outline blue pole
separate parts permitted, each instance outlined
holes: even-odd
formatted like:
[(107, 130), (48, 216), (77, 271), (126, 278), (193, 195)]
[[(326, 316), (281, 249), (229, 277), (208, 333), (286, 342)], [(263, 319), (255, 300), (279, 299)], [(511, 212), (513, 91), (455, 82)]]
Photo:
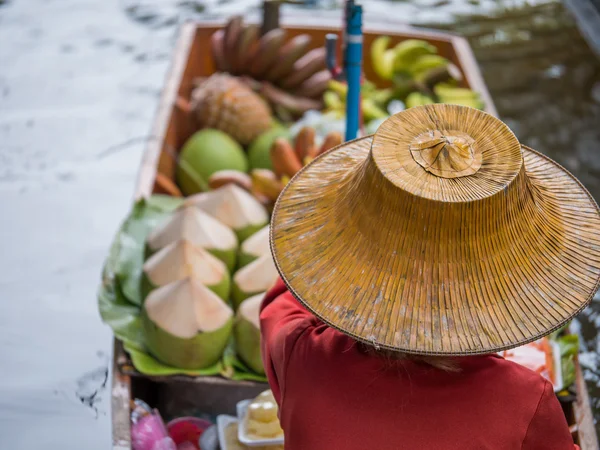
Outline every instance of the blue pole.
[(360, 93), (361, 89), (362, 59), (362, 46), (363, 42), (362, 25), (362, 7), (359, 5), (352, 5), (347, 18), (347, 38), (345, 54), (346, 75), (348, 88), (346, 107), (346, 141), (356, 139), (359, 126)]

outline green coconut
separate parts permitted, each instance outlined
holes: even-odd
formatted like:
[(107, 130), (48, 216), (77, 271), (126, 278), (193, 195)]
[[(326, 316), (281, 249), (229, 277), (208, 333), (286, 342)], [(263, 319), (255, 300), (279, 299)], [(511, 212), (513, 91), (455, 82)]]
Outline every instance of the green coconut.
[(193, 246), (203, 248), (224, 262), (230, 272), (235, 268), (238, 244), (238, 240), (235, 233), (227, 226), (212, 216), (187, 202), (179, 208), (163, 223), (150, 233), (147, 239), (147, 253), (152, 254), (172, 243), (183, 239), (189, 241)]
[(184, 194), (189, 195), (209, 190), (208, 179), (213, 173), (223, 170), (235, 170), (243, 172), (248, 172), (248, 161), (241, 145), (230, 136), (222, 131), (214, 129), (203, 129), (193, 134), (186, 142), (181, 151), (176, 172), (176, 181)]
[(248, 157), (250, 169), (266, 169), (273, 170), (270, 152), (272, 146), (275, 140), (280, 137), (289, 138), (290, 134), (288, 130), (281, 126), (276, 126), (258, 136), (250, 145), (248, 149)]
[(235, 310), (246, 299), (259, 293), (269, 290), (277, 280), (279, 275), (272, 257), (270, 253), (260, 257), (237, 271), (233, 277), (233, 283), (231, 297)]
[(259, 257), (270, 253), (270, 241), (269, 234), (270, 226), (267, 225), (255, 233), (244, 241), (239, 250), (237, 261), (238, 269), (250, 263)]
[(261, 374), (265, 373), (261, 355), (261, 345), (260, 322), (259, 318), (260, 312), (260, 308), (265, 292), (263, 292), (247, 299), (242, 302), (237, 312), (233, 331), (235, 340), (237, 354), (246, 365), (256, 373)]
[(231, 335), (233, 324), (233, 311), (213, 292), (193, 277), (187, 277), (154, 290), (148, 296), (144, 304), (142, 317), (145, 342), (151, 354), (164, 363), (170, 366), (183, 369), (204, 369), (217, 363), (221, 357)]
[(213, 255), (203, 248), (194, 246), (190, 241), (183, 239), (166, 246), (154, 254), (144, 263), (142, 281), (142, 294), (144, 298), (154, 289), (185, 278), (191, 276), (209, 288), (225, 301), (228, 301), (230, 290), (230, 275), (224, 262)]
[(213, 191), (199, 194), (190, 197), (186, 200), (212, 216), (235, 231), (240, 242), (242, 242), (249, 237), (268, 224), (269, 217), (267, 211), (259, 201), (247, 191), (234, 184), (228, 184)]

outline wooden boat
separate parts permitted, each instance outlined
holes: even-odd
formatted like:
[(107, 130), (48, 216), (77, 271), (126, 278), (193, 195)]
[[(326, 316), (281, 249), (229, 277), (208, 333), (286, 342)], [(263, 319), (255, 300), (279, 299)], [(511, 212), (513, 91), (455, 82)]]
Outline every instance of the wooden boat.
[[(243, 381), (232, 381), (217, 377), (189, 377), (185, 376), (147, 377), (135, 372), (119, 340), (115, 340), (112, 379), (112, 437), (114, 450), (130, 450), (130, 399), (139, 398), (156, 407), (167, 417), (180, 416), (199, 409), (208, 414), (235, 413), (235, 404), (240, 400), (252, 397), (267, 388), (265, 384)], [(224, 23), (187, 23), (181, 28), (172, 63), (152, 130), (153, 139), (149, 142), (144, 154), (135, 190), (136, 199), (155, 193), (168, 193), (163, 180), (173, 180), (175, 171), (174, 153), (193, 132), (186, 115), (186, 104), (192, 89), (192, 79), (213, 73), (215, 68), (208, 50), (210, 37)], [(464, 85), (478, 92), (485, 103), (487, 112), (498, 115), (483, 80), (469, 45), (465, 39), (451, 34), (414, 28), (382, 21), (376, 22), (369, 20), (370, 27), (365, 28), (365, 48), (369, 47), (377, 36), (383, 34), (391, 36), (394, 43), (407, 38), (425, 39), (437, 47), (440, 54), (455, 63), (464, 75)], [(598, 446), (589, 399), (580, 368), (577, 363), (576, 400), (562, 403), (575, 440), (583, 450), (596, 450)], [(290, 37), (302, 33), (311, 34), (313, 46), (321, 45), (327, 33), (339, 32), (339, 20), (320, 19), (320, 26), (314, 26), (316, 18), (295, 16), (293, 22), (284, 20), (282, 24)], [(369, 61), (365, 61), (366, 78), (373, 79), (374, 73)]]

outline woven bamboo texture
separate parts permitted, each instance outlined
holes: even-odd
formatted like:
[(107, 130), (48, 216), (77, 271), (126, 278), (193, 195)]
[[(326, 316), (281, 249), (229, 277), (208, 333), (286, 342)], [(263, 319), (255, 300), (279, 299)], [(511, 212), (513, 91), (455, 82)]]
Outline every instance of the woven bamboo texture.
[(433, 105), (407, 110), (388, 119), (374, 135), (344, 144), (319, 157), (295, 176), (278, 199), (272, 219), (271, 244), (276, 264), (287, 286), (303, 304), (326, 323), (363, 342), (379, 347), (419, 354), (455, 355), (488, 353), (521, 345), (548, 334), (568, 321), (588, 304), (598, 287), (600, 272), (600, 217), (597, 205), (582, 185), (556, 162), (522, 145), (500, 120), (478, 110), (451, 105)]

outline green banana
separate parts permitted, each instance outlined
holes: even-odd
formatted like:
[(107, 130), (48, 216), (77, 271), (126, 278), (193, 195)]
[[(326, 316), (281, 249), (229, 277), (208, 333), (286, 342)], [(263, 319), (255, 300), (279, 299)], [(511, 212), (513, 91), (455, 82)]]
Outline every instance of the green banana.
[(426, 55), (432, 55), (438, 52), (437, 51), (436, 47), (423, 40), (411, 39), (407, 39), (396, 45), (393, 50), (394, 55), (393, 62), (393, 71), (397, 71), (400, 72), (405, 71), (420, 58)]
[(339, 109), (344, 107), (344, 103), (336, 92), (329, 90), (324, 93), (323, 99), (326, 109), (331, 110)]
[(373, 68), (377, 75), (383, 79), (388, 80), (392, 78), (394, 69), (394, 65), (395, 53), (394, 49), (388, 50), (388, 46), (390, 41), (390, 36), (378, 36), (373, 43), (371, 47), (371, 59)]
[(439, 67), (443, 67), (449, 64), (449, 60), (439, 55), (428, 54), (420, 57), (412, 64), (408, 67), (408, 71), (415, 79), (419, 80), (421, 76), (431, 69)]
[(444, 96), (449, 97), (472, 98), (475, 98), (479, 96), (479, 94), (471, 89), (458, 87), (440, 83), (434, 86), (434, 92), (437, 96), (442, 97)]
[(413, 92), (407, 96), (405, 102), (406, 107), (409, 108), (431, 104), (435, 103), (432, 98), (419, 92)]
[(365, 122), (368, 122), (375, 119), (387, 118), (389, 115), (375, 104), (372, 99), (367, 98), (362, 100), (361, 104), (363, 115)]

